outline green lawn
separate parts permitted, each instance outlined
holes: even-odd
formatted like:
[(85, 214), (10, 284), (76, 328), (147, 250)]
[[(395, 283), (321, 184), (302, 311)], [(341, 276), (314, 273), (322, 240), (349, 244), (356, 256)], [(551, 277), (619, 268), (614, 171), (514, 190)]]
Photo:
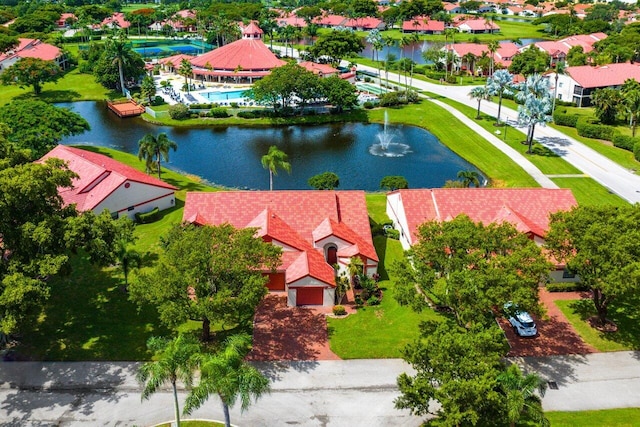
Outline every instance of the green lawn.
[(622, 298), (612, 302), (609, 309), (608, 318), (618, 325), (618, 331), (614, 333), (608, 333), (600, 332), (590, 326), (586, 321), (596, 313), (591, 299), (579, 300), (556, 301), (557, 305), (576, 329), (584, 341), (603, 352), (613, 351), (636, 350), (640, 349), (640, 313), (637, 309), (639, 298)]
[(640, 426), (640, 408), (625, 408), (618, 409), (591, 411), (569, 412), (546, 412), (545, 415), (549, 420), (553, 427), (635, 427)]
[(584, 205), (598, 205), (609, 204), (617, 206), (628, 205), (627, 201), (614, 194), (610, 193), (606, 188), (599, 184), (591, 178), (585, 177), (579, 177), (575, 178), (551, 178), (560, 188), (570, 188), (579, 204)]
[(158, 7), (158, 3), (131, 3), (129, 4), (124, 4), (121, 9), (122, 13), (128, 13), (141, 9), (145, 9), (147, 8), (154, 9)]
[(380, 305), (360, 308), (356, 314), (350, 315), (343, 319), (328, 318), (331, 350), (344, 359), (381, 358), (398, 358), (402, 356), (402, 349), (408, 344), (419, 338), (419, 325), (421, 321), (439, 318), (438, 314), (431, 310), (426, 310), (421, 313), (414, 312), (411, 308), (400, 306), (393, 297), (393, 282), (388, 277), (388, 268), (394, 261), (402, 258), (403, 252), (399, 241), (376, 236), (374, 242), (381, 263), (377, 269), (381, 277), (380, 286), (383, 291), (383, 297)]

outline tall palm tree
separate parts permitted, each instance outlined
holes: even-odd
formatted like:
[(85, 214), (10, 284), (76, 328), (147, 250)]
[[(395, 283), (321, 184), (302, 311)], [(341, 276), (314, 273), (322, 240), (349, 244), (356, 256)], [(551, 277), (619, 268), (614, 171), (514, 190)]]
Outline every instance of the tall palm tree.
[(160, 133), (157, 138), (152, 134), (148, 134), (138, 141), (139, 148), (138, 157), (141, 160), (145, 160), (147, 173), (151, 173), (154, 167), (157, 167), (158, 179), (161, 179), (161, 162), (164, 158), (165, 163), (169, 161), (169, 149), (176, 151), (177, 145), (175, 142), (169, 139), (166, 133)]
[(552, 104), (551, 116), (553, 117), (555, 110), (557, 96), (559, 75), (561, 74), (565, 74), (566, 66), (565, 62), (558, 59), (555, 65), (555, 75), (554, 92)]
[(461, 179), (465, 188), (469, 188), (473, 184), (476, 188), (480, 187), (480, 175), (476, 171), (468, 170), (462, 170), (457, 173), (457, 177)]
[(277, 174), (277, 169), (282, 169), (290, 173), (291, 171), (291, 165), (287, 162), (288, 158), (287, 154), (277, 148), (277, 146), (270, 146), (268, 153), (261, 158), (261, 162), (264, 168), (269, 170), (270, 182), (270, 190), (273, 191), (273, 176)]
[(116, 250), (115, 255), (117, 260), (123, 271), (125, 286), (125, 290), (128, 286), (128, 275), (129, 271), (133, 268), (139, 267), (141, 262), (141, 257), (139, 253), (133, 249), (128, 248), (130, 240), (122, 238), (116, 242)]
[[(459, 31), (455, 28), (445, 28), (444, 32), (445, 38), (445, 49), (447, 53), (447, 56), (445, 56), (445, 79), (447, 77), (450, 59), (452, 59), (452, 55), (448, 54), (453, 52), (453, 46), (455, 43), (455, 34)], [(452, 42), (450, 47), (447, 47), (449, 37), (451, 38)], [(452, 61), (451, 70), (451, 74), (453, 77), (453, 61)]]
[(493, 76), (495, 65), (495, 54), (499, 48), (499, 42), (495, 40), (489, 42), (487, 46), (489, 51), (491, 54), (490, 75), (490, 77)]
[[(541, 396), (543, 397), (546, 391), (546, 382), (538, 375), (534, 373), (524, 375), (517, 365), (511, 365), (503, 372), (498, 377), (498, 386), (505, 398), (508, 420), (511, 427), (515, 427), (516, 423), (521, 419), (523, 415), (527, 415), (542, 426), (546, 426), (550, 425), (549, 421), (544, 417), (544, 413), (541, 402)], [(541, 395), (537, 396), (536, 391)]]
[(175, 419), (176, 425), (180, 427), (180, 412), (177, 391), (177, 381), (179, 380), (187, 386), (191, 387), (195, 370), (197, 365), (195, 356), (200, 352), (200, 346), (194, 336), (181, 334), (173, 340), (169, 340), (153, 337), (147, 343), (148, 348), (154, 351), (156, 360), (143, 364), (139, 369), (137, 376), (138, 381), (144, 386), (141, 398), (143, 400), (147, 399), (153, 394), (164, 384), (169, 382), (172, 387), (174, 399)]
[(125, 33), (122, 31), (117, 39), (110, 37), (107, 39), (105, 47), (113, 64), (117, 64), (118, 68), (121, 90), (123, 97), (125, 94), (124, 67), (130, 62), (132, 61), (132, 50), (128, 43), (128, 41)]
[(240, 397), (242, 411), (246, 410), (250, 406), (252, 398), (257, 399), (269, 390), (269, 380), (259, 371), (244, 360), (251, 346), (251, 336), (244, 334), (238, 334), (228, 338), (223, 349), (217, 353), (203, 355), (199, 358), (200, 380), (197, 386), (192, 389), (186, 400), (184, 410), (185, 414), (189, 414), (204, 404), (212, 394), (218, 395), (222, 403), (225, 419), (225, 427), (231, 427), (229, 410)]
[(193, 68), (191, 63), (186, 59), (182, 59), (178, 72), (179, 75), (184, 76), (185, 80), (185, 86), (188, 93), (190, 90), (188, 80), (192, 75), (193, 73)]
[(473, 68), (476, 57), (473, 53), (469, 52), (462, 56), (462, 61), (467, 64), (467, 70), (469, 74), (469, 75), (473, 76)]
[(480, 119), (481, 117), (480, 113), (481, 101), (490, 99), (490, 94), (488, 88), (485, 86), (474, 87), (469, 93), (469, 96), (473, 99), (477, 100), (478, 104), (477, 111), (476, 120)]

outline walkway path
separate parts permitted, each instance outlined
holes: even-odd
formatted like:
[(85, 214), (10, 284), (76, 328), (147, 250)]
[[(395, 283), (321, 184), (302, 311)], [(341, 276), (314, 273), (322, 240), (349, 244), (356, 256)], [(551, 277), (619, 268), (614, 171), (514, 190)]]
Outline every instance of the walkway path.
[[(574, 139), (553, 128), (536, 126), (535, 139), (574, 166), (614, 193), (631, 203), (640, 202), (640, 176), (634, 174), (630, 171)], [(467, 105), (471, 102), (468, 94), (472, 86), (451, 86), (439, 85), (414, 79), (413, 86), (419, 89), (431, 92), (449, 98)], [(501, 120), (508, 120), (512, 123), (517, 123), (517, 112), (502, 105), (501, 114)], [(480, 108), (484, 113), (497, 116), (498, 103), (483, 102)], [(358, 69), (378, 73), (377, 69), (359, 64)], [(389, 79), (396, 82), (399, 75), (389, 72)], [(515, 128), (525, 134), (527, 128)]]

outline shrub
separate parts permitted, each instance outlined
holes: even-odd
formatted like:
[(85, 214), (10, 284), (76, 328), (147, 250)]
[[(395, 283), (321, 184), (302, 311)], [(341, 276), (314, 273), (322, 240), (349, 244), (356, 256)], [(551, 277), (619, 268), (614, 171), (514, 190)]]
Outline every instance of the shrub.
[(366, 109), (370, 109), (374, 108), (374, 103), (370, 101), (366, 101), (365, 103), (364, 101), (363, 107)]
[(398, 230), (394, 229), (387, 229), (386, 232), (387, 237), (391, 239), (398, 240), (399, 240), (400, 236), (400, 232)]
[(410, 90), (406, 92), (405, 97), (407, 102), (410, 103), (416, 103), (420, 102), (420, 98), (419, 94), (416, 91)]
[(616, 134), (613, 138), (613, 146), (621, 148), (633, 152), (636, 144), (640, 142), (640, 138), (637, 138), (624, 135)]
[(360, 308), (363, 304), (363, 301), (361, 296), (360, 295), (356, 295), (354, 299), (356, 306), (360, 306)]
[(397, 92), (387, 92), (389, 93), (382, 94), (380, 98), (380, 107), (396, 106), (402, 104), (405, 98), (401, 98), (399, 93)]
[(186, 105), (179, 103), (177, 104), (171, 105), (168, 110), (168, 112), (171, 118), (175, 120), (181, 120), (189, 117), (190, 116), (189, 109)]
[(640, 161), (640, 143), (636, 143), (634, 146), (633, 150), (635, 159), (638, 161)]
[(342, 305), (335, 305), (332, 310), (334, 315), (339, 316), (346, 315), (347, 312), (346, 311), (345, 307)]
[(151, 223), (159, 219), (160, 215), (159, 214), (160, 211), (158, 207), (155, 207), (154, 209), (148, 212), (144, 213), (137, 213), (134, 215), (137, 222), (141, 224), (146, 224)]
[(160, 96), (155, 96), (153, 103), (153, 105), (163, 105), (165, 103), (164, 99)]
[(585, 137), (590, 138), (601, 139), (611, 141), (617, 132), (615, 128), (611, 126), (590, 123), (584, 120), (578, 120), (576, 127), (579, 135)]
[(375, 306), (380, 304), (380, 299), (375, 296), (371, 296), (367, 301), (367, 305), (371, 306)]
[(446, 79), (446, 82), (451, 84), (455, 84), (459, 81), (458, 80), (457, 76), (452, 75), (448, 75)]
[(547, 292), (564, 292), (581, 291), (588, 290), (583, 284), (574, 282), (559, 282), (557, 283), (550, 283), (546, 285)]
[(238, 103), (236, 102), (231, 102), (230, 105), (230, 107), (235, 109), (238, 108)]
[(578, 115), (573, 115), (561, 113), (557, 111), (554, 114), (553, 119), (555, 124), (563, 126), (576, 127), (579, 117)]
[(372, 82), (372, 79), (370, 77), (366, 76), (364, 78), (364, 82), (368, 83)]
[(219, 107), (220, 108), (213, 108), (209, 111), (207, 115), (210, 117), (219, 118), (226, 118), (230, 116), (230, 115), (227, 110), (227, 109)]

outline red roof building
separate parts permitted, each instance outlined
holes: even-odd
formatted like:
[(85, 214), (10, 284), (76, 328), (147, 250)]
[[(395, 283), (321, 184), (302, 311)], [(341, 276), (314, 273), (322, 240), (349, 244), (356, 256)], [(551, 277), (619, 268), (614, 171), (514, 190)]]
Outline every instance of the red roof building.
[(516, 188), (439, 188), (433, 189), (398, 190), (387, 194), (387, 214), (394, 222), (394, 227), (400, 231), (400, 240), (405, 250), (416, 243), (418, 226), (427, 221), (448, 221), (462, 214), (469, 216), (473, 221), (485, 224), (496, 222), (510, 222), (520, 231), (528, 234), (533, 238), (541, 242), (549, 227), (549, 216), (552, 212), (569, 210), (578, 204), (570, 189)]
[(378, 18), (370, 17), (365, 17), (361, 18), (353, 19), (348, 19), (341, 25), (345, 27), (353, 29), (357, 31), (365, 31), (374, 29), (383, 30), (386, 28), (385, 22)]
[(36, 58), (48, 61), (53, 61), (63, 69), (66, 69), (68, 64), (67, 59), (62, 50), (55, 46), (50, 44), (44, 43), (37, 39), (20, 38), (18, 46), (4, 53), (0, 53), (0, 72), (14, 64), (22, 58)]
[(78, 178), (73, 179), (71, 188), (60, 188), (59, 193), (66, 205), (75, 204), (78, 211), (92, 211), (98, 214), (105, 210), (111, 212), (114, 217), (127, 216), (133, 219), (136, 213), (142, 213), (150, 211), (157, 207), (161, 210), (175, 206), (175, 193), (176, 188), (152, 176), (146, 174), (106, 156), (97, 153), (63, 145), (58, 145), (38, 161), (42, 162), (50, 158), (57, 158), (66, 162), (70, 170), (77, 174)]
[(280, 60), (262, 41), (263, 32), (255, 23), (251, 23), (242, 29), (242, 39), (236, 41), (194, 58), (190, 61), (193, 66), (194, 75), (201, 76), (209, 81), (214, 80), (232, 79), (236, 81), (246, 81), (250, 83), (255, 79), (268, 75), (273, 68), (285, 65), (285, 61)]
[[(590, 53), (593, 49), (593, 45), (598, 41), (605, 39), (608, 36), (604, 33), (593, 33), (586, 35), (575, 35), (556, 41), (543, 41), (534, 43), (533, 46), (548, 53), (553, 60), (564, 60), (569, 50), (575, 46), (582, 46), (584, 53)], [(529, 47), (522, 47), (521, 51), (527, 48)]]
[(341, 26), (343, 26), (347, 19), (345, 17), (338, 15), (327, 14), (322, 16), (314, 18), (313, 23), (319, 26), (324, 27), (331, 28)]
[(106, 18), (101, 22), (100, 26), (115, 29), (119, 28), (123, 29), (127, 29), (131, 26), (130, 22), (126, 20), (124, 13), (120, 12), (115, 12), (114, 14)]
[(486, 33), (496, 33), (500, 31), (500, 27), (492, 21), (484, 19), (468, 19), (459, 22), (455, 24), (455, 27), (461, 32), (477, 34)]
[(275, 274), (270, 274), (268, 286), (271, 291), (287, 293), (289, 305), (321, 305), (330, 306), (334, 304), (336, 271), (332, 265), (338, 265), (338, 272), (347, 270), (351, 257), (358, 257), (362, 259), (367, 274), (372, 275), (377, 271), (378, 258), (373, 245), (364, 192), (360, 191), (231, 191), (209, 193), (187, 192), (183, 221), (200, 225), (217, 225), (228, 223), (237, 228), (256, 227), (258, 236), (282, 248), (282, 264)]
[[(490, 51), (487, 44), (467, 43), (457, 43), (446, 47), (453, 52), (456, 58), (455, 65), (458, 70), (464, 70), (476, 74), (487, 74), (490, 70), (482, 70), (475, 66), (475, 60), (469, 61), (466, 59), (468, 54), (472, 54), (476, 59), (481, 57), (485, 54), (491, 56)], [(498, 50), (494, 54), (495, 64), (506, 69), (511, 63), (513, 56), (519, 53), (519, 47), (514, 43), (500, 43)]]
[(427, 17), (416, 17), (410, 20), (403, 21), (402, 26), (402, 31), (406, 33), (411, 32), (417, 32), (423, 34), (443, 34), (445, 25), (442, 21), (431, 20)]
[(328, 77), (339, 74), (339, 70), (327, 64), (321, 64), (309, 61), (302, 61), (298, 65), (315, 74), (321, 77)]

